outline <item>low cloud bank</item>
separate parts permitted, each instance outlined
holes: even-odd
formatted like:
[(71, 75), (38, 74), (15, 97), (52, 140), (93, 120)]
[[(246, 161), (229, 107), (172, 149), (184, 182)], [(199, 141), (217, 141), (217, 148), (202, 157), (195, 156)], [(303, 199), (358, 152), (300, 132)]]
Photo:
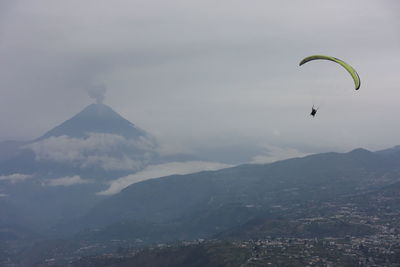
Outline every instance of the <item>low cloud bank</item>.
[(59, 178), (48, 180), (47, 181), (43, 183), (43, 185), (48, 186), (70, 186), (80, 184), (84, 184), (93, 182), (91, 180), (83, 179), (80, 176), (76, 175), (74, 176), (70, 176)]
[(187, 162), (177, 162), (167, 163), (156, 165), (150, 165), (140, 172), (117, 179), (111, 182), (109, 188), (105, 190), (97, 193), (100, 195), (112, 195), (118, 193), (123, 189), (127, 187), (132, 184), (146, 180), (155, 178), (177, 174), (186, 174), (209, 170), (216, 170), (225, 168), (233, 166), (231, 165), (215, 162), (193, 161), (189, 161)]
[(0, 176), (0, 181), (8, 181), (14, 184), (15, 183), (21, 182), (25, 180), (33, 177), (33, 175), (17, 173), (13, 173), (15, 174), (5, 175)]
[(154, 143), (149, 139), (142, 137), (134, 140), (126, 138), (122, 136), (114, 134), (96, 133), (91, 133), (85, 138), (72, 138), (67, 136), (51, 137), (26, 146), (34, 151), (36, 160), (39, 161), (50, 161), (68, 164), (79, 167), (83, 169), (92, 167), (101, 168), (107, 171), (116, 171), (123, 170), (136, 171), (142, 169), (151, 159), (155, 153)]

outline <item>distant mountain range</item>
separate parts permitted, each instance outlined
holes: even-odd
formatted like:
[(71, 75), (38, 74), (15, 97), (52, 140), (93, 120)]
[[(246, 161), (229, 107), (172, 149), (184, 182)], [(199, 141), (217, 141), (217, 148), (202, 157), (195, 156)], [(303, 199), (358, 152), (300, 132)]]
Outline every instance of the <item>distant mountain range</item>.
[[(396, 220), (399, 211), (400, 158), (398, 153), (375, 153), (360, 148), (347, 153), (325, 153), (260, 165), (248, 164), (216, 171), (208, 171), (185, 175), (176, 175), (149, 180), (134, 184), (126, 188), (119, 193), (96, 202), (81, 215), (72, 220), (67, 218), (52, 227), (53, 233), (64, 234), (66, 241), (59, 243), (65, 255), (69, 257), (83, 244), (97, 247), (108, 246), (111, 250), (113, 242), (138, 246), (198, 239), (241, 240), (267, 238), (314, 238), (337, 237), (341, 238), (373, 235), (387, 223), (397, 225)], [(18, 231), (14, 229), (14, 237), (27, 236), (28, 230), (16, 236)], [(44, 242), (41, 246), (46, 250), (51, 243)], [(35, 254), (41, 251), (40, 247), (34, 247)], [(383, 221), (371, 222), (379, 216)]]
[(93, 239), (113, 235), (107, 231), (118, 232), (121, 236), (157, 241), (157, 236), (150, 238), (148, 233), (161, 233), (172, 240), (182, 238), (203, 238), (245, 223), (255, 218), (267, 216), (282, 208), (286, 209), (310, 202), (330, 201), (336, 199), (370, 192), (400, 181), (400, 161), (397, 153), (387, 155), (368, 151), (363, 149), (357, 149), (347, 153), (326, 153), (291, 159), (263, 165), (246, 165), (214, 171), (160, 178), (131, 185), (119, 193), (97, 204), (93, 209), (73, 224), (79, 228), (94, 229), (105, 227), (103, 231), (99, 231), (83, 234)]
[[(73, 117), (34, 140), (26, 142), (4, 142), (0, 144), (0, 231), (0, 240), (11, 240), (18, 241), (60, 237), (74, 238), (83, 242), (108, 241), (114, 239), (139, 240), (144, 244), (220, 236), (249, 236), (265, 226), (262, 222), (266, 218), (290, 218), (310, 206), (315, 207), (317, 203), (325, 203), (359, 196), (378, 191), (400, 182), (400, 147), (374, 152), (359, 148), (347, 153), (323, 153), (266, 164), (247, 164), (215, 171), (205, 171), (183, 175), (175, 175), (134, 183), (115, 195), (105, 196), (95, 194), (105, 189), (117, 178), (140, 171), (148, 165), (164, 161), (157, 152), (158, 144), (152, 136), (120, 116), (108, 106), (101, 104), (92, 104)], [(349, 224), (346, 229), (353, 232), (354, 225)]]
[[(145, 237), (157, 237), (159, 241), (149, 249), (136, 250), (127, 246), (116, 251), (104, 253), (98, 250), (90, 256), (76, 257), (73, 266), (103, 265), (112, 266), (116, 264), (126, 266), (144, 265), (149, 266), (249, 266), (307, 266), (311, 265), (324, 266), (398, 266), (399, 261), (400, 205), (400, 181), (385, 187), (354, 195), (338, 197), (330, 200), (318, 200), (276, 205), (268, 212), (247, 222), (220, 232), (208, 239), (197, 239), (166, 244), (159, 243), (175, 230), (175, 237), (188, 232), (185, 228), (172, 227), (163, 229), (161, 224), (156, 229), (154, 223), (146, 226), (133, 223), (121, 223), (110, 226), (99, 232), (87, 232), (85, 238), (95, 246), (110, 244), (107, 240), (120, 240), (121, 246), (125, 240), (131, 246), (139, 241), (146, 242)], [(145, 239), (134, 239), (129, 243), (129, 238), (140, 236)], [(65, 255), (73, 255), (64, 249)]]

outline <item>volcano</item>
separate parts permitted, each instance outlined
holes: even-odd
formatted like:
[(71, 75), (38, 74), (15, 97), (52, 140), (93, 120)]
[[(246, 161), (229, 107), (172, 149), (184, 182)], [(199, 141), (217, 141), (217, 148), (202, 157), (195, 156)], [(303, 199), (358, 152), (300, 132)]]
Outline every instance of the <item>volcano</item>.
[(120, 115), (110, 107), (104, 104), (91, 104), (75, 115), (38, 138), (31, 141), (18, 143), (10, 148), (9, 141), (2, 144), (7, 146), (7, 154), (0, 158), (0, 175), (10, 175), (14, 173), (35, 174), (56, 176), (65, 175), (79, 175), (83, 173), (90, 176), (99, 176), (99, 172), (104, 179), (108, 173), (113, 177), (120, 175), (139, 171), (152, 161), (156, 156), (157, 143), (155, 138)]
[[(84, 213), (95, 203), (103, 198), (95, 194), (106, 188), (109, 181), (141, 170), (154, 161), (157, 156), (157, 142), (152, 136), (121, 116), (110, 107), (103, 104), (91, 104), (69, 119), (34, 140), (22, 142), (12, 141), (0, 143), (0, 197), (12, 204), (21, 216), (13, 219), (13, 223), (31, 226), (39, 231), (48, 231), (49, 227), (61, 221), (67, 221)], [(0, 201), (0, 210), (10, 210), (9, 206)], [(0, 221), (0, 231), (2, 226), (9, 223)]]
[(51, 137), (67, 136), (77, 138), (83, 138), (87, 137), (88, 133), (106, 133), (119, 135), (129, 139), (134, 139), (142, 137), (149, 138), (149, 135), (143, 130), (139, 128), (116, 112), (110, 107), (104, 104), (91, 104), (74, 116), (61, 124), (50, 130), (42, 136), (35, 140), (36, 141), (45, 139)]

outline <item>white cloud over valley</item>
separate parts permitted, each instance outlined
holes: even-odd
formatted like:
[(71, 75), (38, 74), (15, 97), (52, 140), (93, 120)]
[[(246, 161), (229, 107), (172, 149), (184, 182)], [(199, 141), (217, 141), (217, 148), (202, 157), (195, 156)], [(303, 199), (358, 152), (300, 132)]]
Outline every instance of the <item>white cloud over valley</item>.
[(41, 161), (52, 161), (60, 163), (72, 164), (81, 168), (99, 167), (105, 170), (126, 170), (135, 171), (144, 167), (148, 162), (154, 153), (154, 148), (152, 142), (142, 137), (135, 140), (131, 140), (119, 135), (114, 134), (96, 133), (91, 133), (85, 138), (73, 138), (66, 136), (52, 137), (30, 144), (26, 146), (34, 151), (36, 160)]
[(232, 167), (232, 165), (225, 164), (216, 162), (192, 161), (186, 162), (174, 162), (155, 165), (150, 165), (140, 172), (117, 179), (111, 182), (109, 188), (105, 190), (98, 193), (98, 194), (103, 195), (110, 195), (115, 194), (132, 184), (146, 180), (155, 178), (177, 174), (186, 174), (198, 172), (203, 171), (223, 169), (223, 168)]
[(59, 178), (51, 179), (48, 180), (43, 183), (44, 186), (70, 186), (80, 184), (85, 184), (93, 182), (92, 180), (84, 179), (77, 175), (73, 176), (68, 176)]
[(33, 178), (33, 175), (28, 174), (14, 173), (15, 174), (5, 175), (1, 175), (0, 177), (0, 181), (8, 181), (12, 183), (16, 183), (21, 182), (27, 179)]

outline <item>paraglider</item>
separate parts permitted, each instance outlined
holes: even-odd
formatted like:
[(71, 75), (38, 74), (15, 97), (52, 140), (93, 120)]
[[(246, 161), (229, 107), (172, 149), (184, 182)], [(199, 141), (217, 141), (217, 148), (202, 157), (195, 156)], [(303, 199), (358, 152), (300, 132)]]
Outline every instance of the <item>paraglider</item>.
[(311, 116), (315, 117), (316, 114), (318, 110), (318, 108), (315, 109), (313, 104), (312, 110), (310, 114)]
[[(354, 82), (355, 90), (359, 90), (361, 83), (360, 78), (358, 74), (354, 68), (342, 60), (339, 59), (334, 57), (322, 55), (313, 55), (303, 59), (299, 64), (299, 66), (301, 66), (306, 63), (310, 61), (317, 60), (328, 60), (337, 63), (347, 70), (347, 71), (351, 76)], [(310, 114), (314, 118), (318, 110), (318, 108), (315, 109), (313, 104), (312, 110)]]
[(329, 60), (335, 62), (339, 64), (346, 69), (353, 79), (355, 86), (355, 90), (357, 90), (360, 88), (361, 82), (358, 74), (353, 67), (348, 64), (345, 62), (337, 58), (329, 56), (319, 55), (314, 55), (305, 58), (299, 63), (299, 67), (300, 66), (310, 61), (317, 60)]

